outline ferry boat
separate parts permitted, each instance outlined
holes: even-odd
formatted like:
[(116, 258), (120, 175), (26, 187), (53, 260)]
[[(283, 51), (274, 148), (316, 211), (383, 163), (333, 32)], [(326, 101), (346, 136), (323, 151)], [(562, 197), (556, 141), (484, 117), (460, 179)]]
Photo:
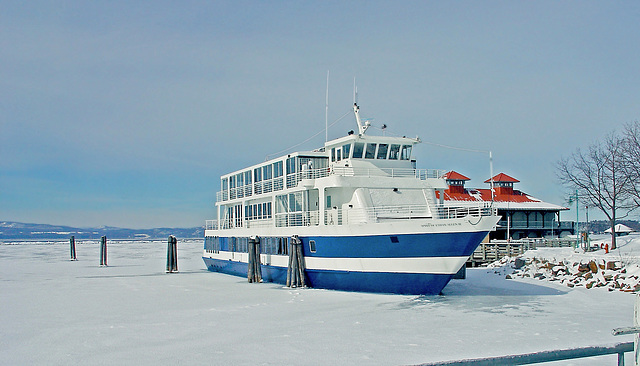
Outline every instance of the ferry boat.
[(221, 176), (221, 189), (216, 196), (217, 220), (206, 220), (203, 259), (208, 270), (247, 277), (250, 237), (258, 237), (262, 280), (284, 284), (288, 276), (290, 242), (301, 243), (304, 259), (306, 285), (316, 288), (354, 291), (405, 294), (439, 294), (498, 221), (497, 211), (487, 202), (450, 206), (443, 198), (447, 186), (443, 178), (446, 171), (416, 169), (416, 160), (410, 155), (419, 138), (376, 136), (366, 133), (371, 123), (360, 118), (358, 105), (354, 103), (353, 110), (359, 131), (327, 142), (319, 149), (289, 154)]

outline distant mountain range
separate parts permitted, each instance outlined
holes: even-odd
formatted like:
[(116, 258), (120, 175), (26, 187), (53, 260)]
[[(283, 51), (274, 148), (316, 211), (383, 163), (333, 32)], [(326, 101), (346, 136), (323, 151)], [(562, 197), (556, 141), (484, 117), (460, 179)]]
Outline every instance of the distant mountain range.
[[(157, 239), (168, 238), (169, 235), (173, 235), (179, 238), (204, 238), (204, 227), (180, 228), (163, 228), (141, 229), (133, 229), (113, 227), (81, 228), (66, 226), (0, 221), (0, 240), (44, 240), (67, 239), (73, 236), (77, 239), (100, 239), (101, 236), (106, 236), (110, 239)], [(598, 220), (589, 222), (589, 230), (592, 232), (600, 233), (609, 228), (609, 221)], [(640, 232), (640, 222), (633, 220), (619, 220), (617, 222), (628, 226)], [(585, 222), (580, 223), (581, 230), (584, 230)]]
[(180, 228), (127, 229), (127, 228), (108, 227), (88, 228), (79, 228), (66, 226), (0, 221), (0, 240), (9, 240), (13, 239), (26, 240), (53, 239), (67, 239), (73, 236), (78, 239), (100, 239), (101, 236), (106, 236), (111, 239), (153, 239), (168, 238), (169, 235), (173, 235), (179, 238), (204, 238), (204, 227)]

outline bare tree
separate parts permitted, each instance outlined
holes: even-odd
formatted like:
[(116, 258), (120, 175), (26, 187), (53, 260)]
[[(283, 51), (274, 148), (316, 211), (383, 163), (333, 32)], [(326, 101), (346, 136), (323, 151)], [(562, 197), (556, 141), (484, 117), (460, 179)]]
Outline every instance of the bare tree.
[(616, 248), (616, 239), (615, 224), (617, 219), (625, 218), (638, 206), (632, 199), (632, 183), (624, 168), (624, 159), (625, 139), (615, 134), (607, 135), (603, 142), (597, 142), (588, 147), (588, 152), (584, 152), (579, 149), (569, 157), (561, 159), (557, 165), (558, 177), (565, 186), (577, 190), (579, 197), (589, 203), (589, 207), (595, 207), (605, 214), (611, 225), (612, 249)]
[(632, 123), (625, 125), (623, 133), (624, 143), (623, 156), (623, 168), (630, 181), (630, 183), (628, 187), (629, 193), (637, 206), (640, 206), (640, 123), (637, 121)]

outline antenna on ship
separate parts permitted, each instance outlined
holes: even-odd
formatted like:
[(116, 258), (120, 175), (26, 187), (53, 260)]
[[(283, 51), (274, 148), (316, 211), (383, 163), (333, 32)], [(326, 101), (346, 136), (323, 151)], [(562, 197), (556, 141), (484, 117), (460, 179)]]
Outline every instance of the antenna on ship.
[(354, 109), (354, 113), (356, 118), (356, 121), (358, 125), (359, 135), (363, 135), (366, 131), (370, 125), (370, 123), (368, 120), (363, 123), (365, 124), (363, 124), (359, 115), (359, 106), (355, 102), (353, 108)]
[(327, 76), (326, 91), (326, 95), (325, 114), (325, 143), (328, 142), (328, 113), (329, 93), (329, 70), (327, 70)]
[(371, 124), (369, 120), (365, 120), (364, 124), (359, 115), (359, 107), (357, 104), (357, 88), (355, 80), (355, 76), (354, 78), (354, 103), (353, 108), (356, 119), (356, 120), (358, 127), (358, 131), (359, 135), (363, 135)]
[(354, 85), (353, 90), (354, 90), (353, 94), (353, 98), (354, 104), (355, 106), (357, 103), (357, 92), (356, 79), (354, 76)]

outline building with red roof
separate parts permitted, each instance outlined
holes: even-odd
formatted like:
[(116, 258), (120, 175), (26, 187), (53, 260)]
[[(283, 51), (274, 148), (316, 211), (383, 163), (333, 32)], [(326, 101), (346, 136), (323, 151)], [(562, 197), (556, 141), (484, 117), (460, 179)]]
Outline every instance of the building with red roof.
[(489, 188), (466, 188), (465, 185), (469, 178), (455, 171), (450, 171), (443, 176), (448, 186), (446, 190), (437, 192), (438, 198), (443, 194), (445, 203), (459, 205), (467, 203), (493, 202), (493, 207), (497, 208), (498, 214), (502, 216), (495, 231), (490, 233), (489, 239), (510, 239), (556, 237), (569, 234), (574, 232), (573, 222), (560, 222), (560, 212), (569, 208), (542, 201), (514, 188), (514, 184), (520, 181), (504, 173), (500, 173), (484, 182), (490, 184)]

